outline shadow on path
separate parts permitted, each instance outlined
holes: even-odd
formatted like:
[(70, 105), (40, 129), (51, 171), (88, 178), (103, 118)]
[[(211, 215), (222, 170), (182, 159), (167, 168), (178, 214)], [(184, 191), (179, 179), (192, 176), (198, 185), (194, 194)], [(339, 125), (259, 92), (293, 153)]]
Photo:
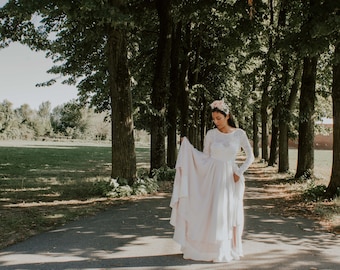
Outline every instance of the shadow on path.
[(170, 211), (170, 194), (163, 194), (117, 205), (92, 217), (82, 219), (52, 231), (35, 236), (23, 242), (4, 249), (0, 253), (0, 269), (37, 269), (41, 270), (64, 269), (209, 269), (334, 269), (340, 269), (340, 241), (338, 236), (315, 230), (316, 224), (312, 221), (303, 218), (293, 217), (285, 217), (273, 214), (271, 210), (279, 202), (275, 195), (264, 191), (263, 186), (263, 181), (271, 181), (263, 177), (259, 181), (256, 176), (261, 172), (261, 168), (249, 169), (245, 199), (245, 221), (244, 246), (245, 256), (239, 261), (228, 263), (211, 263), (197, 262), (183, 259), (178, 246), (172, 239), (173, 229), (169, 223)]

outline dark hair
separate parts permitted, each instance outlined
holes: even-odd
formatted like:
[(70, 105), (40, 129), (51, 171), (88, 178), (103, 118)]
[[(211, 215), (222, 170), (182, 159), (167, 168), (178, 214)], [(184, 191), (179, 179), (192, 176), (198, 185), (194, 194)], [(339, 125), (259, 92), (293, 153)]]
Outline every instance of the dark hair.
[[(233, 115), (229, 112), (228, 124), (232, 127), (236, 128), (236, 124), (234, 120)], [(216, 107), (212, 109), (212, 112), (218, 112), (225, 116), (226, 118), (227, 114), (223, 111), (221, 110)]]

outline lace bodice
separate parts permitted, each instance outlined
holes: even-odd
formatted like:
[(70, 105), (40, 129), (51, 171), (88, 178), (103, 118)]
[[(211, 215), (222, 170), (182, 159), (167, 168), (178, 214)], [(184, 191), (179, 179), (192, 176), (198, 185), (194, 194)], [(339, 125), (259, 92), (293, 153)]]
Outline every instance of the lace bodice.
[[(222, 161), (231, 162), (235, 173), (241, 175), (245, 172), (254, 160), (252, 149), (246, 134), (243, 129), (237, 129), (230, 133), (223, 133), (216, 129), (212, 129), (207, 132), (204, 143), (204, 153), (212, 157)], [(247, 157), (244, 163), (239, 168), (236, 164), (236, 158), (238, 153), (239, 153), (242, 147)]]

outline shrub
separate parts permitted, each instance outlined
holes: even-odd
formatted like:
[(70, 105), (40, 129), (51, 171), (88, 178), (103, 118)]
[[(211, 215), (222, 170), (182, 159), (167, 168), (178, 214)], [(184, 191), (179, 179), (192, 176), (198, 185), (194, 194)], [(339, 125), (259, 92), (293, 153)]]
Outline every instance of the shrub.
[(128, 181), (129, 180), (117, 178), (119, 179), (111, 179), (111, 181), (110, 185), (111, 189), (107, 194), (108, 196), (115, 197), (125, 197), (133, 195), (144, 195), (151, 194), (157, 192), (158, 188), (157, 180), (156, 182), (153, 178), (146, 177), (144, 178), (139, 178), (135, 181), (133, 185), (131, 186), (128, 185)]
[(319, 201), (325, 198), (326, 188), (328, 188), (324, 185), (316, 185), (314, 180), (312, 179), (313, 180), (309, 180), (308, 183), (306, 190), (304, 190), (303, 194), (303, 198), (307, 201)]
[(153, 178), (157, 181), (173, 181), (175, 177), (175, 174), (176, 170), (174, 169), (172, 169), (166, 166), (165, 166), (158, 169), (154, 169), (152, 172), (152, 174)]
[(91, 189), (91, 194), (92, 194), (96, 196), (107, 196), (111, 189), (110, 184), (110, 182), (106, 180), (100, 180), (95, 182), (94, 182)]
[(99, 180), (84, 182), (83, 181), (81, 185), (77, 184), (66, 184), (64, 188), (60, 191), (62, 195), (62, 197), (67, 198), (77, 198), (82, 199), (107, 196), (107, 195), (111, 189), (110, 184), (111, 183), (107, 180), (101, 179)]
[(133, 186), (134, 194), (137, 195), (144, 195), (151, 194), (157, 192), (157, 191), (159, 187), (157, 182), (155, 179), (146, 177), (147, 178), (140, 178), (136, 180)]
[(70, 198), (80, 198), (103, 197), (115, 197), (113, 198), (127, 197), (133, 195), (141, 196), (154, 193), (158, 191), (159, 187), (159, 181), (173, 181), (175, 174), (175, 169), (169, 169), (168, 167), (164, 167), (153, 171), (153, 177), (148, 177), (148, 170), (144, 169), (140, 169), (137, 173), (138, 177), (132, 186), (129, 185), (129, 180), (122, 178), (113, 179), (109, 180), (101, 179), (95, 181), (82, 183), (82, 185), (69, 185), (62, 192), (63, 197)]

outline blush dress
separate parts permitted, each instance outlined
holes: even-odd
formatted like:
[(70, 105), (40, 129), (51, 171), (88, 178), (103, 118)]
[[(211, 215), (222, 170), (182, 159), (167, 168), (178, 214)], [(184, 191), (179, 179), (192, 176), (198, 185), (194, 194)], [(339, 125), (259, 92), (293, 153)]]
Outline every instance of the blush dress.
[[(170, 224), (174, 226), (174, 233), (173, 238), (181, 247), (183, 258), (201, 261), (226, 262), (237, 259), (243, 255), (242, 242), (242, 235), (244, 223), (243, 198), (245, 185), (243, 174), (254, 160), (252, 149), (245, 132), (241, 129), (237, 129), (230, 133), (223, 133), (216, 129), (212, 129), (207, 132), (204, 142), (204, 148), (203, 153), (194, 148), (186, 138), (183, 139), (178, 155), (176, 166), (176, 173), (170, 205), (171, 211)], [(247, 157), (241, 165), (236, 164), (236, 158), (242, 148)], [(236, 246), (232, 245), (234, 235), (233, 231), (236, 227)], [(234, 182), (233, 172), (241, 177), (238, 182)]]

